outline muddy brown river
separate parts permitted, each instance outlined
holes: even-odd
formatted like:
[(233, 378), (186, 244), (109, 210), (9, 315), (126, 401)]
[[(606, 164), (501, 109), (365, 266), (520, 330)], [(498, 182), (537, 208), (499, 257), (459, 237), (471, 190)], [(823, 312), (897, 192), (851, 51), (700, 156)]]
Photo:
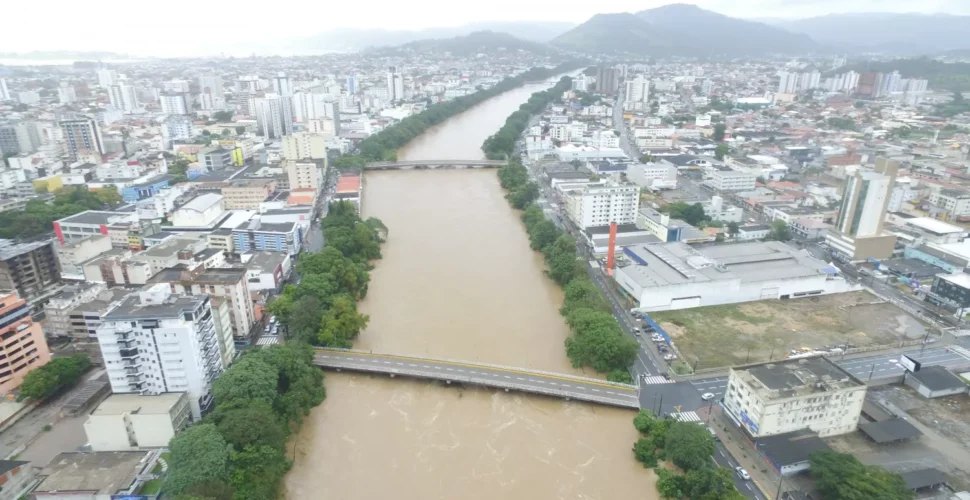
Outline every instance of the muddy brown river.
[[(493, 390), (447, 387), (442, 384), (345, 373), (326, 374), (327, 400), (310, 414), (292, 445), (296, 463), (286, 479), (287, 499), (509, 499), (656, 499), (652, 473), (634, 461), (630, 450), (636, 438), (631, 411)], [(545, 276), (541, 255), (531, 251), (517, 213), (506, 204), (494, 170), (367, 172), (364, 183), (363, 213), (383, 219), (391, 233), (371, 278), (368, 295), (360, 307), (371, 319), (354, 348), (377, 352), (483, 362), (588, 376), (596, 374), (572, 369), (562, 346), (569, 331), (558, 313), (563, 292)], [(398, 152), (401, 159), (463, 159), (483, 157), (479, 147), (530, 94), (546, 86), (530, 85), (499, 96), (429, 131)]]

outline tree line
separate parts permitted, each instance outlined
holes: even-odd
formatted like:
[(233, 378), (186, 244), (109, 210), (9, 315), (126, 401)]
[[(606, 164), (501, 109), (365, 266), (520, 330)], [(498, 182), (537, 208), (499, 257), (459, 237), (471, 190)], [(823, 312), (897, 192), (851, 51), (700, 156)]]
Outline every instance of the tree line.
[[(700, 500), (741, 500), (745, 498), (733, 485), (732, 471), (717, 466), (711, 460), (716, 447), (714, 440), (705, 427), (693, 422), (680, 422), (669, 418), (659, 419), (647, 410), (640, 410), (633, 422), (641, 436), (635, 443), (632, 450), (636, 460), (642, 463), (645, 468), (653, 468), (658, 476), (657, 489), (662, 498)], [(659, 462), (666, 460), (680, 468), (683, 474), (659, 466)]]
[(47, 364), (33, 370), (26, 375), (19, 389), (17, 400), (22, 401), (26, 399), (40, 400), (53, 395), (64, 388), (74, 386), (81, 378), (83, 374), (91, 365), (89, 356), (85, 354), (77, 354), (70, 356), (51, 359)]
[(510, 164), (498, 170), (501, 185), (508, 192), (506, 198), (514, 208), (523, 210), (522, 216), (532, 249), (543, 253), (548, 268), (547, 275), (565, 290), (565, 298), (560, 313), (564, 316), (572, 334), (565, 342), (566, 353), (574, 367), (589, 366), (601, 373), (607, 373), (610, 381), (632, 383), (627, 367), (634, 362), (639, 347), (635, 340), (624, 334), (612, 313), (608, 304), (586, 273), (585, 263), (579, 258), (575, 239), (561, 230), (552, 222), (546, 218), (541, 208), (533, 202), (539, 197), (539, 187), (529, 180), (526, 168), (517, 160), (512, 160)]
[(503, 126), (494, 134), (486, 139), (481, 147), (487, 158), (493, 160), (499, 160), (508, 158), (512, 156), (516, 142), (525, 130), (533, 116), (543, 111), (548, 105), (562, 96), (564, 92), (570, 89), (572, 85), (572, 77), (564, 76), (552, 88), (532, 94), (527, 102), (520, 105), (519, 109), (510, 115)]
[(421, 112), (407, 117), (399, 122), (361, 141), (358, 146), (358, 154), (339, 158), (334, 163), (335, 167), (342, 170), (362, 168), (365, 163), (373, 161), (396, 161), (396, 150), (405, 145), (428, 129), (487, 100), (532, 81), (544, 79), (583, 66), (583, 61), (567, 61), (552, 68), (535, 67), (515, 76), (508, 77), (491, 87), (447, 101), (431, 105)]
[(91, 191), (86, 187), (71, 187), (58, 189), (53, 200), (47, 201), (36, 199), (28, 201), (24, 209), (0, 212), (0, 238), (25, 238), (51, 232), (54, 221), (88, 210), (102, 210), (109, 209), (119, 206), (122, 202), (121, 196), (117, 189), (111, 187), (99, 188)]
[(310, 347), (300, 342), (248, 351), (213, 384), (213, 395), (217, 405), (203, 420), (173, 437), (169, 445), (171, 454), (168, 471), (162, 489), (168, 498), (179, 500), (264, 500), (278, 497), (283, 477), (292, 465), (286, 454), (286, 442), (291, 432), (298, 430), (303, 418), (325, 399), (322, 370), (312, 364), (314, 353)]
[(366, 296), (369, 279), (370, 261), (381, 258), (380, 245), (386, 237), (387, 229), (378, 218), (360, 219), (352, 202), (342, 201), (331, 203), (328, 214), (323, 220), (324, 236), (326, 244), (322, 251), (303, 255), (295, 268), (301, 278), (298, 284), (286, 286), (281, 294), (267, 307), (287, 329), (287, 339), (302, 341), (312, 345), (345, 348), (351, 347), (351, 342), (367, 324), (368, 317), (357, 312), (357, 302)]

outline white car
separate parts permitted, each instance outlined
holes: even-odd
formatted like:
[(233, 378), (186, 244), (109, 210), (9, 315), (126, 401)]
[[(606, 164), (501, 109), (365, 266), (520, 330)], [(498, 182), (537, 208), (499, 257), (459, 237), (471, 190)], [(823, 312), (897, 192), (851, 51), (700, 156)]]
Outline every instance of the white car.
[(715, 395), (712, 393), (708, 393), (710, 392), (706, 393), (705, 393), (701, 395), (702, 400), (707, 401), (714, 399)]
[(663, 357), (664, 360), (671, 361), (676, 359), (676, 356), (673, 354), (665, 354)]
[(735, 469), (737, 474), (741, 479), (746, 480), (750, 480), (751, 478), (747, 471), (743, 468), (742, 467), (738, 467)]

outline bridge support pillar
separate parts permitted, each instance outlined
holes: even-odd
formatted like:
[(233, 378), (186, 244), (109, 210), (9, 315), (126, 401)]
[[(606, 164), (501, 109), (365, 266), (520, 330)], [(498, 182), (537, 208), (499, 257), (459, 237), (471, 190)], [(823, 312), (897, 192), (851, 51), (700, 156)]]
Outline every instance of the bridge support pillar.
[(341, 368), (337, 368), (336, 371), (341, 372), (342, 370)]
[(565, 397), (565, 401), (571, 401), (571, 398), (569, 397)]

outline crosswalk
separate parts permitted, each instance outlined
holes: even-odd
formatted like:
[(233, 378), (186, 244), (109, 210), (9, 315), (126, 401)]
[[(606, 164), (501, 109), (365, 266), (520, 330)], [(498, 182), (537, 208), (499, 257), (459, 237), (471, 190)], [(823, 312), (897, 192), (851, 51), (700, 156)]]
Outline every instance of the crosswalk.
[(644, 378), (642, 383), (645, 385), (652, 385), (659, 384), (672, 383), (672, 381), (662, 376), (649, 376)]
[(698, 414), (694, 411), (687, 411), (689, 412), (670, 413), (669, 416), (675, 420), (682, 422), (702, 422), (702, 420)]

